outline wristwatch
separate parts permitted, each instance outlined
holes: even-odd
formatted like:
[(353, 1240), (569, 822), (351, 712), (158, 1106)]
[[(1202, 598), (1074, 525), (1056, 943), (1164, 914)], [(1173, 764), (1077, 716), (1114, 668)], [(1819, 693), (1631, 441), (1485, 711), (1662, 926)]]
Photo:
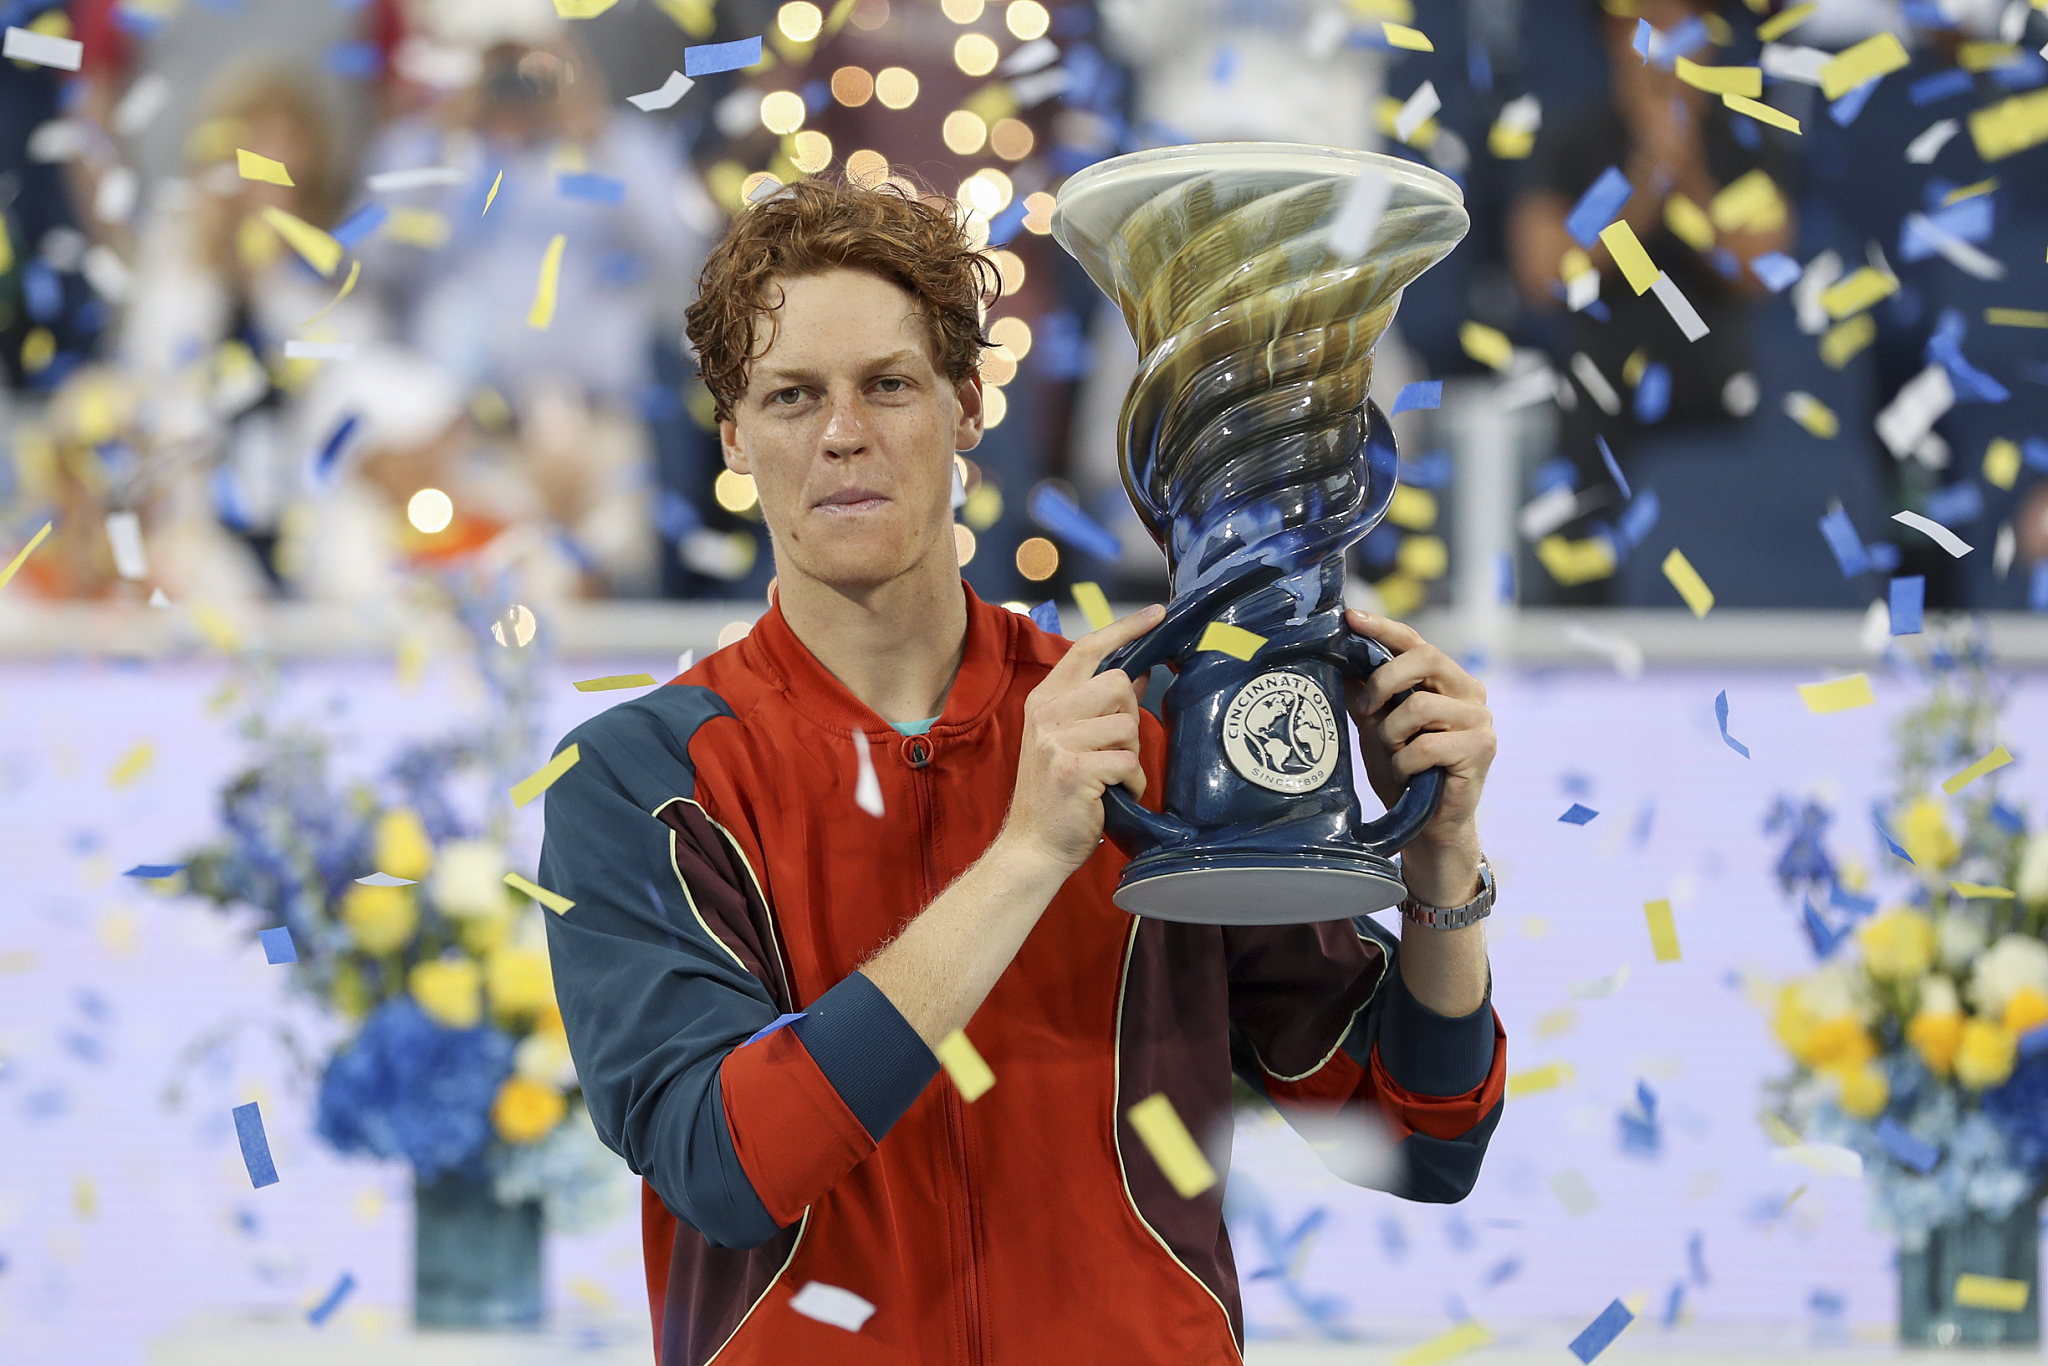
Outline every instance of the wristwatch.
[(1422, 904), (1412, 896), (1406, 898), (1399, 904), (1405, 922), (1432, 929), (1460, 929), (1476, 923), (1490, 915), (1496, 899), (1496, 883), (1488, 861), (1482, 853), (1479, 863), (1480, 891), (1474, 899), (1458, 907), (1442, 908)]

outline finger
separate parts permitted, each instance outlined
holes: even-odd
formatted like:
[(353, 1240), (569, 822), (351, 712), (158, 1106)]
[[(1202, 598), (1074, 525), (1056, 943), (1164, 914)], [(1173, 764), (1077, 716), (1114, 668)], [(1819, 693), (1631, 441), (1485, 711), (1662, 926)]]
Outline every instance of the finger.
[(1490, 728), (1492, 716), (1484, 706), (1434, 693), (1417, 691), (1378, 722), (1377, 732), (1390, 749), (1397, 748), (1424, 731), (1469, 731)]
[(1481, 777), (1490, 763), (1495, 747), (1491, 732), (1458, 731), (1454, 732), (1424, 732), (1390, 756), (1394, 770), (1406, 778), (1432, 768), (1441, 767), (1453, 774), (1468, 777)]
[(1367, 714), (1377, 713), (1393, 697), (1412, 688), (1419, 688), (1483, 705), (1486, 695), (1483, 685), (1437, 647), (1422, 642), (1379, 666), (1363, 682), (1363, 701)]
[(1404, 623), (1359, 609), (1346, 609), (1346, 620), (1353, 630), (1374, 639), (1396, 655), (1426, 642), (1418, 631)]
[(1093, 751), (1086, 756), (1085, 771), (1090, 779), (1102, 789), (1121, 784), (1130, 792), (1134, 799), (1142, 800), (1147, 784), (1147, 778), (1141, 762), (1135, 754), (1122, 750)]
[(1041, 700), (1035, 711), (1036, 722), (1042, 728), (1053, 728), (1076, 720), (1119, 713), (1135, 714), (1139, 708), (1136, 691), (1130, 677), (1121, 670), (1112, 669), (1056, 690)]
[(1080, 638), (1054, 668), (1054, 674), (1062, 669), (1084, 676), (1092, 674), (1109, 654), (1155, 627), (1163, 617), (1165, 610), (1161, 604), (1153, 604), (1136, 612), (1128, 614)]
[(1120, 714), (1090, 717), (1073, 721), (1051, 732), (1048, 738), (1059, 747), (1077, 754), (1086, 754), (1114, 750), (1125, 750), (1135, 754), (1139, 752), (1141, 743), (1138, 724), (1133, 716)]

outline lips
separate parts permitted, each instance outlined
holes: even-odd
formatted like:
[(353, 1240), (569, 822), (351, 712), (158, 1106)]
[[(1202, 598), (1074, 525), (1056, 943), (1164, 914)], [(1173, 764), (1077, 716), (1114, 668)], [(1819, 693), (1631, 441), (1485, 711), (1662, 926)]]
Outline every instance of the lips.
[(836, 491), (819, 501), (818, 507), (841, 507), (877, 501), (886, 501), (885, 496), (879, 492), (868, 488), (856, 487)]

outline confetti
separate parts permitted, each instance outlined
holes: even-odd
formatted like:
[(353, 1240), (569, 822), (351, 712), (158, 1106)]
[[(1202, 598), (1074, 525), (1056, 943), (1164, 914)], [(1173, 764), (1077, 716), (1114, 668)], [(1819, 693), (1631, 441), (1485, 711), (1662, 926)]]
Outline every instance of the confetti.
[(1575, 1071), (1569, 1063), (1554, 1062), (1512, 1074), (1507, 1081), (1506, 1092), (1510, 1099), (1556, 1089), (1570, 1083), (1574, 1079)]
[(1568, 363), (1569, 368), (1601, 410), (1611, 416), (1618, 415), (1621, 408), (1621, 398), (1593, 360), (1583, 352), (1575, 352)]
[(1707, 208), (1711, 222), (1720, 232), (1732, 232), (1746, 229), (1762, 231), (1774, 229), (1784, 223), (1787, 211), (1783, 195), (1769, 175), (1760, 169), (1747, 173), (1731, 182), (1713, 197)]
[(1715, 711), (1721, 738), (1727, 746), (1745, 758), (1751, 758), (1750, 749), (1744, 744), (1730, 735), (1728, 727), (1729, 705), (1726, 691), (1722, 690), (1717, 696), (1715, 702)]
[(672, 70), (659, 89), (627, 97), (628, 102), (644, 112), (654, 112), (674, 107), (696, 83), (681, 72)]
[(1763, 42), (1773, 42), (1799, 26), (1818, 11), (1820, 7), (1816, 0), (1807, 0), (1807, 2), (1789, 8), (1758, 25), (1757, 36)]
[(993, 1072), (963, 1030), (955, 1030), (940, 1041), (934, 1052), (965, 1102), (972, 1103), (989, 1090), (996, 1082)]
[(1831, 318), (1839, 319), (1861, 311), (1897, 292), (1900, 284), (1896, 277), (1866, 265), (1830, 287), (1820, 295), (1820, 302)]
[(388, 193), (435, 186), (449, 186), (461, 184), (464, 173), (455, 167), (436, 166), (407, 168), (382, 172), (368, 176), (366, 186), (372, 193)]
[(1988, 1309), (2012, 1313), (2023, 1311), (2029, 1299), (2029, 1285), (2027, 1281), (1994, 1277), (1973, 1273), (1962, 1273), (1956, 1277), (1953, 1296), (1957, 1306)]
[(1941, 1153), (1937, 1146), (1911, 1133), (1896, 1119), (1888, 1116), (1879, 1120), (1874, 1129), (1874, 1136), (1887, 1153), (1904, 1165), (1924, 1175), (1938, 1165)]
[(605, 13), (617, 4), (619, 0), (553, 0), (555, 10), (559, 18), (568, 19), (586, 19), (596, 17)]
[(295, 187), (286, 167), (282, 162), (239, 148), (236, 152), (238, 172), (241, 179), (287, 187)]
[(1821, 85), (1825, 99), (1833, 101), (1862, 85), (1910, 64), (1910, 58), (1896, 36), (1887, 31), (1845, 49), (1821, 70)]
[(485, 203), (480, 215), (487, 214), (501, 188), (505, 174), (501, 169), (496, 175), (490, 189), (487, 194)]
[(2017, 96), (1975, 111), (1969, 116), (1969, 129), (1980, 158), (1988, 162), (2025, 150), (2048, 139), (2048, 91), (2036, 91), (2029, 94)]
[(279, 1178), (269, 1149), (257, 1101), (234, 1108), (232, 1115), (243, 1158), (254, 1188), (260, 1188), (277, 1183)]
[(805, 1017), (805, 1012), (783, 1013), (749, 1037), (742, 1046), (749, 1045)]
[(391, 887), (416, 885), (416, 880), (401, 878), (379, 871), (354, 880), (358, 885), (381, 887)]
[(1951, 881), (1950, 886), (1958, 895), (1967, 898), (2002, 900), (2014, 899), (2016, 894), (2012, 889), (1978, 883)]
[(1705, 252), (1711, 249), (1715, 240), (1715, 232), (1710, 218), (1700, 206), (1681, 193), (1673, 192), (1665, 203), (1665, 220), (1667, 228), (1696, 251)]
[(1645, 913), (1655, 958), (1660, 962), (1680, 961), (1681, 953), (1670, 902), (1667, 898), (1645, 902)]
[(1385, 38), (1389, 45), (1398, 49), (1423, 52), (1433, 52), (1434, 48), (1430, 39), (1420, 30), (1398, 23), (1382, 20), (1382, 27)]
[(1583, 827), (1599, 815), (1599, 811), (1574, 802), (1565, 813), (1560, 816), (1558, 821)]
[(534, 297), (526, 321), (529, 328), (544, 331), (550, 327), (555, 313), (561, 261), (566, 242), (565, 234), (558, 233), (553, 235), (540, 266)]
[(1666, 274), (1660, 273), (1652, 286), (1652, 291), (1688, 341), (1696, 341), (1708, 334), (1710, 329), (1676, 284)]
[(1197, 651), (1218, 651), (1242, 660), (1250, 660), (1266, 642), (1265, 637), (1228, 623), (1211, 622), (1207, 626), (1197, 646)]
[(299, 961), (299, 950), (292, 942), (292, 933), (289, 927), (280, 925), (272, 929), (256, 931), (256, 938), (263, 946), (263, 958), (266, 963), (295, 963)]
[(685, 75), (694, 78), (726, 71), (746, 69), (760, 63), (762, 55), (762, 38), (755, 37), (723, 43), (691, 46), (685, 49)]
[(1537, 542), (1536, 553), (1539, 561), (1558, 583), (1565, 586), (1594, 581), (1612, 574), (1617, 566), (1613, 543), (1604, 537), (1589, 537), (1575, 542), (1553, 534)]
[(325, 319), (337, 306), (351, 294), (360, 276), (362, 261), (356, 260), (351, 263), (351, 267), (343, 285), (335, 297), (313, 315), (300, 324), (301, 331)]
[(1630, 487), (1604, 437), (1596, 434), (1596, 445), (1609, 475), (1619, 489), (1624, 500), (1632, 498)]
[(354, 342), (316, 342), (289, 338), (284, 344), (284, 353), (287, 359), (316, 360), (345, 360), (354, 358), (358, 348)]
[(1876, 325), (1874, 319), (1865, 312), (1828, 329), (1819, 346), (1820, 356), (1831, 368), (1839, 370), (1852, 358), (1876, 339)]
[(352, 1274), (344, 1272), (324, 1299), (307, 1312), (307, 1320), (312, 1326), (321, 1327), (356, 1286), (356, 1282)]
[(1905, 233), (1926, 243), (1956, 267), (1980, 279), (2002, 279), (2006, 271), (2003, 264), (1922, 214), (1915, 213), (1907, 216), (1904, 225)]
[(1391, 180), (1372, 167), (1361, 167), (1347, 188), (1344, 200), (1326, 230), (1326, 241), (1332, 253), (1344, 260), (1355, 260), (1364, 254), (1371, 242), (1392, 192)]
[(1910, 164), (1923, 165), (1931, 164), (1940, 151), (1961, 129), (1958, 119), (1944, 118), (1933, 123), (1910, 141), (1905, 152), (1905, 158)]
[(10, 26), (5, 30), (4, 47), (0, 47), (0, 55), (18, 61), (72, 71), (80, 70), (84, 47), (81, 41), (44, 34), (33, 30)]
[(1599, 1197), (1582, 1174), (1572, 1168), (1551, 1176), (1548, 1186), (1572, 1218), (1579, 1218), (1599, 1207)]
[(170, 877), (183, 870), (186, 865), (182, 863), (176, 864), (138, 864), (125, 871), (122, 876), (146, 879), (158, 879)]
[(1581, 196), (1567, 217), (1566, 226), (1571, 236), (1581, 247), (1590, 249), (1600, 238), (1602, 230), (1614, 221), (1622, 208), (1633, 195), (1633, 187), (1618, 166), (1609, 166)]
[(1798, 684), (1798, 690), (1809, 711), (1814, 714), (1828, 714), (1874, 705), (1875, 699), (1866, 673), (1858, 673), (1818, 683)]
[(1984, 320), (1989, 325), (2034, 328), (2048, 328), (2048, 311), (1990, 307), (1984, 311)]
[(1925, 576), (1903, 576), (1891, 578), (1888, 588), (1889, 634), (1893, 636), (1913, 635), (1922, 633), (1925, 589)]
[(872, 765), (869, 740), (864, 732), (854, 731), (853, 736), (857, 765), (855, 796), (856, 805), (872, 817), (879, 818), (885, 814), (885, 806), (877, 775)]
[(503, 879), (506, 884), (558, 914), (566, 914), (576, 903), (568, 898), (534, 883), (515, 872), (507, 872)]
[(46, 522), (0, 572), (0, 588), (4, 588), (12, 579), (29, 556), (51, 532), (54, 522)]
[(115, 788), (125, 787), (137, 779), (152, 766), (155, 758), (154, 746), (149, 740), (137, 741), (110, 772), (108, 782)]
[(577, 744), (570, 744), (552, 758), (549, 763), (511, 789), (511, 797), (515, 808), (523, 807), (546, 790), (579, 761), (580, 753)]
[(1476, 1321), (1468, 1321), (1407, 1350), (1395, 1358), (1395, 1366), (1437, 1366), (1492, 1342), (1492, 1333)]
[(1662, 571), (1697, 618), (1704, 618), (1714, 605), (1714, 595), (1681, 551), (1674, 546), (1662, 563)]
[(1217, 1175), (1165, 1095), (1157, 1092), (1128, 1108), (1126, 1116), (1164, 1175), (1183, 1198), (1192, 1198), (1216, 1185)]
[(1569, 1350), (1583, 1363), (1590, 1363), (1604, 1351), (1624, 1329), (1632, 1323), (1636, 1316), (1617, 1298), (1569, 1344)]
[(1026, 507), (1033, 521), (1047, 531), (1097, 559), (1114, 562), (1122, 556), (1122, 540), (1089, 516), (1068, 492), (1048, 480), (1033, 487)]
[(1839, 434), (1839, 420), (1833, 411), (1810, 394), (1803, 391), (1791, 391), (1784, 398), (1784, 411), (1813, 436), (1823, 439), (1832, 439)]
[(858, 1332), (874, 1311), (873, 1304), (850, 1291), (820, 1282), (812, 1281), (806, 1283), (791, 1299), (790, 1308), (799, 1314), (850, 1332)]
[(587, 172), (565, 172), (558, 174), (556, 181), (557, 193), (566, 198), (607, 205), (616, 205), (623, 202), (626, 188), (623, 179)]
[[(1874, 422), (1877, 433), (1895, 459), (1904, 459), (1932, 429), (1935, 422), (1954, 405), (1956, 393), (1947, 368), (1939, 363), (1931, 363), (1902, 386), (1891, 402), (1879, 412)], [(1950, 552), (1959, 556), (1968, 549)]]
[(1760, 68), (1751, 66), (1718, 67), (1697, 65), (1683, 57), (1677, 57), (1675, 65), (1676, 76), (1684, 83), (1711, 94), (1733, 94), (1755, 98), (1761, 94), (1763, 73)]
[(1873, 823), (1883, 841), (1891, 853), (1910, 864), (1915, 863), (1910, 855), (1887, 830), (1881, 821), (1874, 818)]
[(1075, 603), (1079, 607), (1092, 630), (1099, 630), (1109, 625), (1115, 619), (1105, 595), (1098, 584), (1091, 581), (1073, 584), (1072, 593)]
[(1960, 558), (1969, 554), (1973, 548), (1949, 529), (1923, 515), (1909, 511), (1902, 511), (1894, 514), (1892, 520), (1922, 532), (1932, 539), (1953, 557)]
[(322, 276), (331, 276), (337, 268), (344, 253), (341, 245), (331, 235), (280, 208), (273, 206), (264, 208), (261, 216), (300, 256)]
[(1761, 101), (1738, 94), (1729, 93), (1722, 96), (1723, 104), (1731, 110), (1787, 132), (1802, 134), (1802, 128), (1799, 120)]
[(1401, 105), (1394, 119), (1394, 134), (1402, 143), (1411, 143), (1417, 134), (1442, 108), (1442, 101), (1432, 81), (1425, 80)]
[(1772, 1154), (1773, 1163), (1801, 1166), (1819, 1175), (1861, 1179), (1864, 1170), (1861, 1156), (1853, 1150), (1836, 1144), (1803, 1142), (1782, 1148)]
[(577, 681), (572, 684), (578, 691), (593, 692), (617, 690), (654, 685), (656, 681), (651, 674), (642, 673), (627, 675), (614, 675)]
[(1513, 347), (1506, 335), (1498, 330), (1475, 321), (1468, 321), (1462, 324), (1459, 336), (1462, 349), (1473, 359), (1496, 370), (1506, 371), (1512, 359)]
[(107, 514), (105, 528), (117, 573), (121, 578), (134, 581), (146, 579), (148, 575), (148, 564), (138, 515), (132, 511), (120, 511)]
[(1396, 398), (1390, 415), (1397, 415), (1408, 410), (1432, 410), (1440, 408), (1442, 395), (1442, 380), (1413, 382), (1403, 386)]

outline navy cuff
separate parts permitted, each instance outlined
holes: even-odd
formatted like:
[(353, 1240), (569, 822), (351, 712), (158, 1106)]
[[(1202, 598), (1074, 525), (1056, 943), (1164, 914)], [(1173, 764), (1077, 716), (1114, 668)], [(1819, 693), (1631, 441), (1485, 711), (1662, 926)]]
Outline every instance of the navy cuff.
[(821, 1070), (877, 1144), (941, 1070), (938, 1059), (878, 987), (857, 971), (826, 992), (791, 1026)]
[(1463, 1017), (1445, 1017), (1418, 1001), (1408, 988), (1396, 962), (1377, 1036), (1380, 1061), (1388, 1076), (1403, 1089), (1415, 1095), (1441, 1097), (1464, 1095), (1482, 1084), (1491, 1071), (1496, 1035), (1489, 993), (1476, 1010)]

